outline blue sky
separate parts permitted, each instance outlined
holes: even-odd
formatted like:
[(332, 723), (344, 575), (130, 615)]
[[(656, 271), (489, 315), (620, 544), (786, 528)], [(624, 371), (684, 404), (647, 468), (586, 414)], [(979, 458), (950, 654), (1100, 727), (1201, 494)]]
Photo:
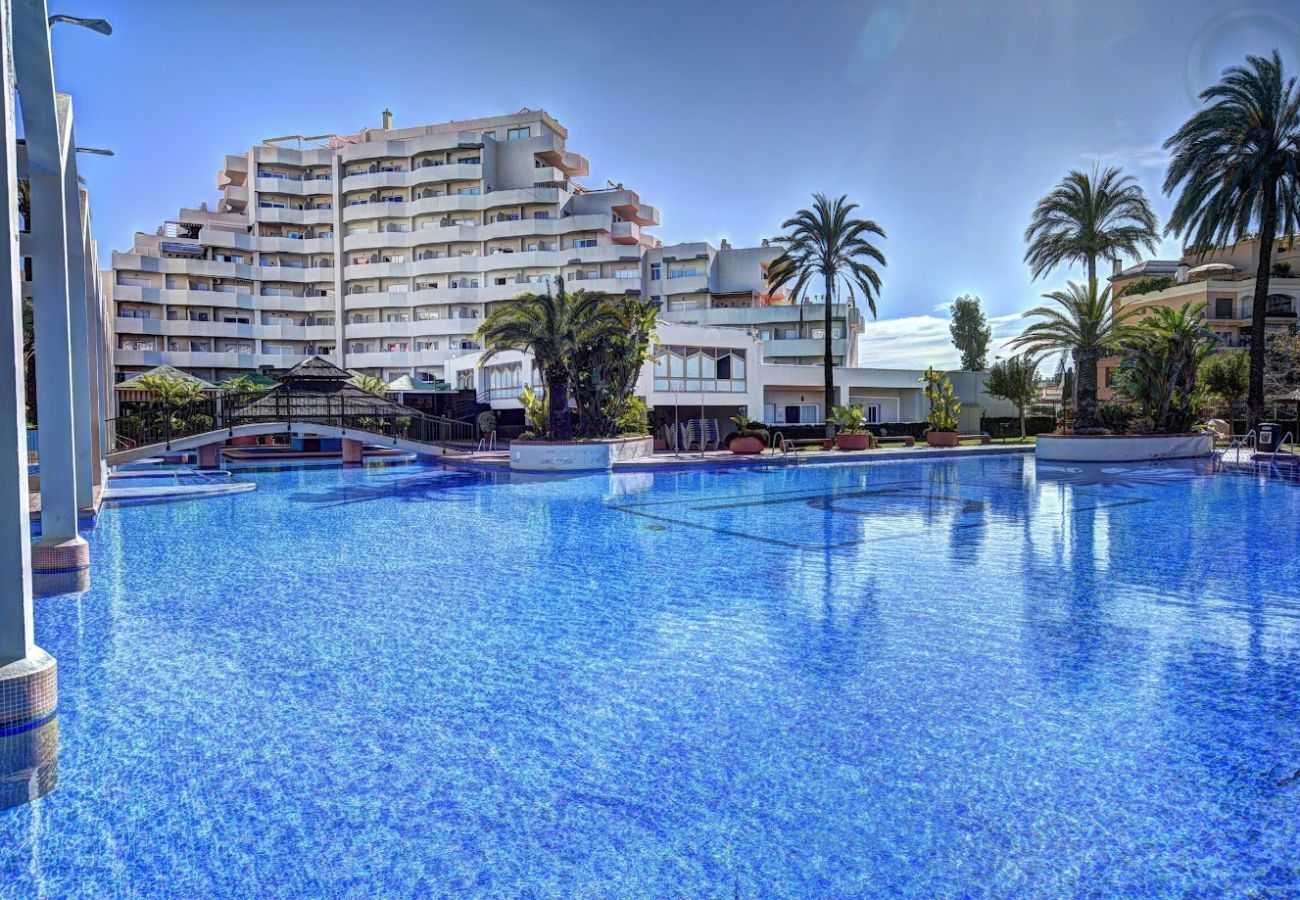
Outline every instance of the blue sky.
[(1294, 2), (1095, 0), (809, 2), (618, 3), (529, 0), (477, 0), (473, 3), (313, 2), (66, 0), (50, 11), (108, 17), (117, 29), (110, 39), (63, 25), (54, 31), (58, 87), (74, 94), (80, 144), (115, 149), (115, 159), (81, 158), (91, 186), (100, 251), (128, 248), (134, 230), (150, 232), (181, 206), (215, 198), (214, 177), (222, 156), (278, 134), (344, 132), (378, 124), (380, 109), (391, 107), (400, 126), (542, 107), (570, 128), (570, 146), (592, 160), (591, 185), (621, 180), (662, 210), (661, 239), (758, 242), (817, 191), (846, 193), (887, 230), (885, 287), (864, 342), (864, 365), (954, 366), (946, 329), (946, 305), (959, 293), (979, 294), (1000, 338), (1019, 331), (1019, 313), (1070, 273), (1033, 284), (1023, 263), (1021, 236), (1034, 201), (1070, 168), (1113, 162), (1136, 174), (1164, 215), (1162, 142), (1194, 108), (1192, 96), (1224, 66), (1278, 45), (1293, 68), (1300, 54)]

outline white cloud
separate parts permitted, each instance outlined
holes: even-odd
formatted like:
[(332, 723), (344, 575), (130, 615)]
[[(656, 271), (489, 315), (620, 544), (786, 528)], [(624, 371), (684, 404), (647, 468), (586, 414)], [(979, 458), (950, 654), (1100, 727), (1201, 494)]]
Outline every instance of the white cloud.
[(1171, 155), (1157, 142), (1147, 144), (1136, 144), (1118, 145), (1103, 152), (1083, 152), (1079, 155), (1101, 166), (1113, 166), (1163, 170), (1167, 168)]
[[(859, 345), (859, 364), (868, 367), (923, 369), (931, 365), (939, 369), (950, 370), (959, 367), (960, 353), (952, 346), (948, 318), (929, 314), (865, 322)], [(1025, 324), (1020, 313), (1012, 313), (988, 318), (993, 334), (989, 353), (990, 359), (1012, 354), (1006, 344), (1021, 332)]]

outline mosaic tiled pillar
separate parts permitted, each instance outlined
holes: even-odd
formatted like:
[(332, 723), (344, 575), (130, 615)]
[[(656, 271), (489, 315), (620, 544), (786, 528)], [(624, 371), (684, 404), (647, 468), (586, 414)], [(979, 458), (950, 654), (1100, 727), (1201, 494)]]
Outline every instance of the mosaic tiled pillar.
[(48, 794), (57, 785), (59, 732), (57, 717), (51, 717), (33, 727), (11, 733), (0, 732), (0, 810), (31, 802)]
[[(53, 721), (57, 700), (56, 660), (36, 645), (29, 564), (35, 556), (30, 544), (30, 530), (20, 304), (22, 295), (17, 254), (17, 169), (14, 76), (19, 77), (32, 195), (32, 240), (51, 239), (56, 246), (37, 246), (33, 274), (37, 297), (37, 330), (51, 321), (38, 308), (47, 301), (57, 307), (60, 258), (51, 263), (51, 254), (63, 240), (62, 230), (36, 226), (40, 216), (49, 213), (51, 174), (36, 177), (35, 170), (48, 163), (59, 141), (49, 124), (58, 120), (48, 52), (48, 30), (43, 3), (22, 2), (12, 5), (12, 26), (19, 39), (12, 42), (8, 20), (0, 22), (0, 60), (15, 60), (0, 67), (0, 308), (0, 805), (4, 805), (13, 769), (26, 772), (31, 738), (20, 737)], [(89, 558), (85, 544), (77, 535), (76, 497), (72, 485), (70, 407), (46, 407), (42, 397), (41, 426), (44, 431), (47, 413), (64, 439), (47, 468), (45, 435), (41, 436), (41, 490), (59, 498), (54, 519), (79, 546), (63, 552), (65, 561), (84, 567)], [(60, 351), (58, 313), (43, 339), (38, 335), (38, 351), (53, 355), (68, 352), (65, 307)], [(57, 283), (53, 293), (41, 279), (48, 277)], [(56, 213), (62, 223), (61, 193)], [(46, 206), (36, 204), (40, 193)]]
[(220, 469), (220, 444), (214, 443), (201, 446), (198, 449), (198, 467), (201, 469)]

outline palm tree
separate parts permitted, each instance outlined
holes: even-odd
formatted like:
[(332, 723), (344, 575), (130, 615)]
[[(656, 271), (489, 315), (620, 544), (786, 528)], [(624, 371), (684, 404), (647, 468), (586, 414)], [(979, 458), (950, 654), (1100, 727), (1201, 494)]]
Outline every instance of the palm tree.
[(1088, 282), (1097, 280), (1097, 259), (1117, 260), (1121, 254), (1136, 256), (1143, 247), (1154, 253), (1158, 247), (1157, 220), (1143, 191), (1133, 176), (1123, 174), (1119, 168), (1109, 167), (1103, 170), (1096, 169), (1090, 174), (1074, 169), (1051, 191), (1039, 200), (1024, 236), (1028, 246), (1024, 257), (1035, 280), (1063, 263), (1084, 263)]
[(557, 278), (555, 290), (543, 294), (523, 293), (504, 303), (487, 316), (475, 333), (486, 349), (481, 361), (486, 363), (495, 353), (505, 350), (531, 352), (542, 371), (549, 407), (549, 435), (554, 440), (566, 440), (572, 436), (572, 424), (569, 412), (569, 390), (572, 360), (583, 349), (615, 335), (616, 323), (603, 293), (581, 291), (567, 292), (562, 278)]
[[(819, 277), (824, 295), (824, 408), (828, 413), (836, 404), (833, 367), (832, 308), (838, 281), (847, 285), (849, 304), (859, 292), (875, 318), (876, 299), (881, 287), (881, 278), (873, 264), (887, 265), (884, 255), (871, 241), (872, 236), (886, 237), (884, 230), (872, 220), (855, 218), (851, 215), (858, 207), (843, 195), (833, 200), (816, 192), (812, 209), (803, 209), (781, 224), (786, 233), (773, 240), (783, 251), (768, 267), (767, 282), (770, 291), (793, 282), (791, 297), (795, 303), (802, 299), (808, 286)], [(827, 438), (833, 437), (835, 430), (827, 415)]]
[(266, 390), (266, 386), (257, 382), (248, 374), (239, 374), (228, 379), (220, 384), (222, 394), (230, 396), (236, 396), (260, 392)]
[(373, 374), (359, 372), (354, 374), (352, 382), (363, 390), (380, 397), (384, 394), (387, 384), (381, 376)]
[(1287, 78), (1277, 49), (1268, 58), (1248, 56), (1246, 65), (1228, 68), (1220, 81), (1199, 95), (1207, 105), (1181, 126), (1163, 145), (1174, 152), (1163, 188), (1167, 196), (1180, 191), (1166, 231), (1187, 236), (1192, 246), (1202, 251), (1246, 238), (1251, 225), (1258, 224), (1259, 247), (1251, 323), (1249, 391), (1247, 400), (1249, 427), (1256, 427), (1264, 413), (1265, 321), (1273, 247), (1279, 234), (1294, 236), (1300, 209), (1300, 97), (1294, 76)]
[(136, 381), (140, 389), (147, 391), (155, 402), (167, 407), (177, 407), (186, 405), (200, 398), (204, 391), (203, 385), (197, 381), (163, 373), (146, 373), (137, 377)]
[(1095, 279), (1086, 286), (1070, 281), (1066, 289), (1045, 294), (1056, 306), (1041, 306), (1027, 311), (1024, 316), (1040, 318), (1010, 343), (1013, 348), (1035, 355), (1050, 352), (1065, 351), (1071, 354), (1077, 374), (1075, 393), (1077, 398), (1076, 427), (1080, 431), (1095, 428), (1098, 362), (1113, 352), (1130, 332), (1125, 323), (1136, 311), (1131, 308), (1122, 310), (1111, 303), (1109, 289), (1099, 292)]

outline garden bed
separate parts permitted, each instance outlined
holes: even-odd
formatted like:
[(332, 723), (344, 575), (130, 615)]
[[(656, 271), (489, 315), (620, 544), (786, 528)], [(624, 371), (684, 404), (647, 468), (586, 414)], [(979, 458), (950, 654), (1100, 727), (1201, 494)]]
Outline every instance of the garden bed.
[(1183, 434), (1121, 435), (1037, 435), (1035, 455), (1040, 460), (1071, 462), (1127, 462), (1195, 458), (1210, 456), (1214, 450), (1214, 440), (1211, 434)]
[(651, 455), (653, 451), (653, 440), (649, 435), (620, 438), (564, 441), (514, 440), (510, 446), (510, 466), (512, 470), (538, 472), (560, 472), (608, 470), (616, 463)]

